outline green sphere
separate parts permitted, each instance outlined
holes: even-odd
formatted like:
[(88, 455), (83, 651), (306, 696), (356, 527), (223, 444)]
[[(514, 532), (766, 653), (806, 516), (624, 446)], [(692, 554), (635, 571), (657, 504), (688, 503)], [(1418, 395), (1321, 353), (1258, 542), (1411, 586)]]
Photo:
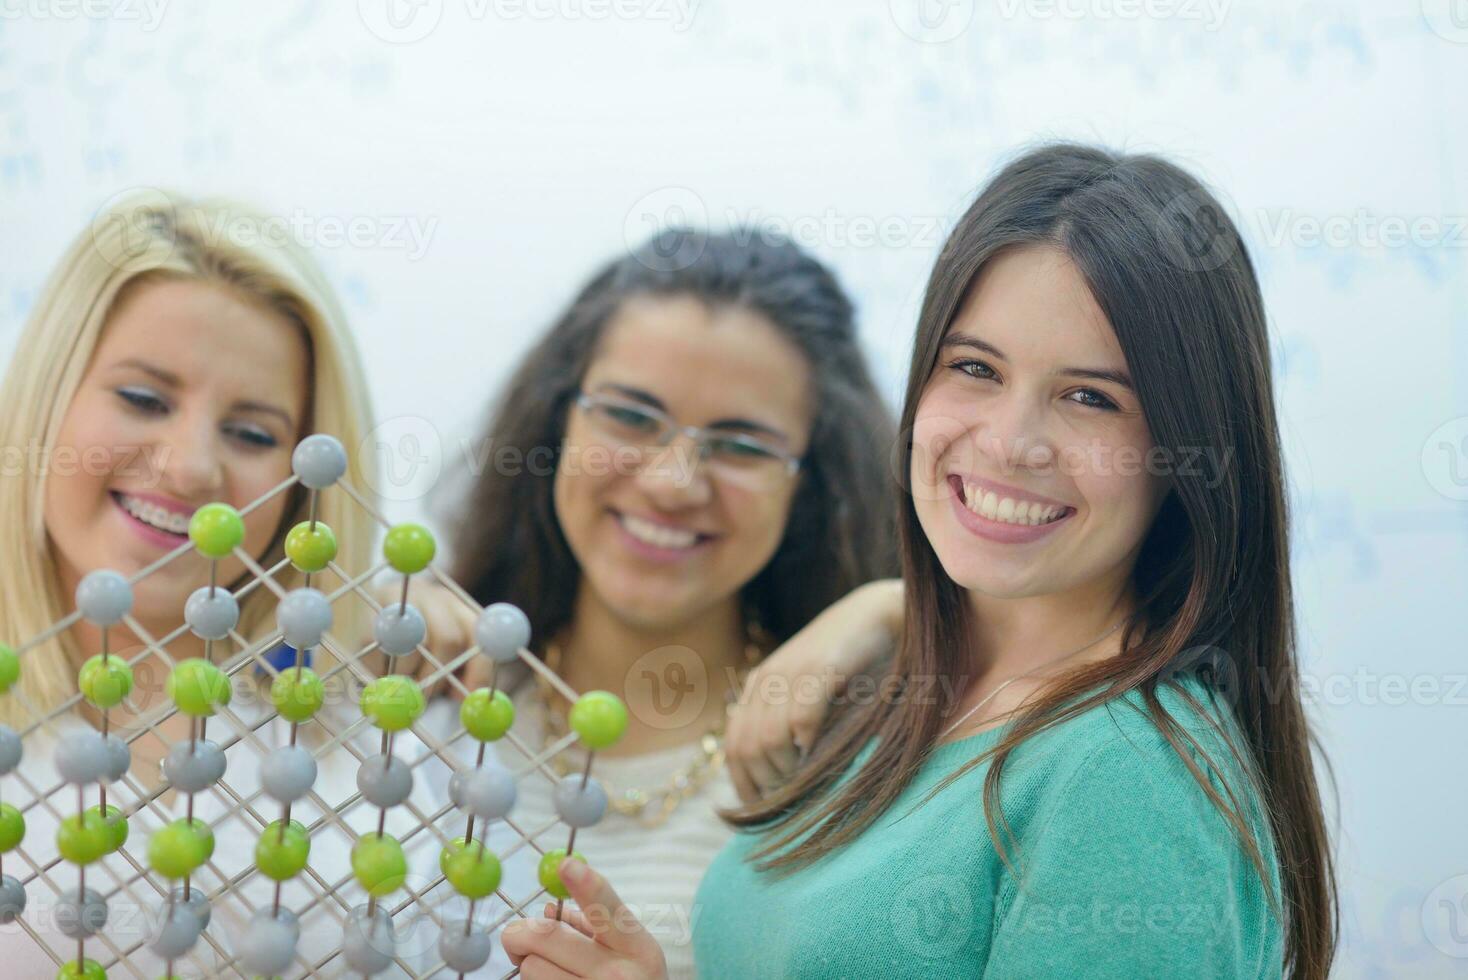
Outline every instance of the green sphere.
[(387, 675), (373, 681), (364, 687), (360, 701), (361, 711), (378, 727), (386, 731), (399, 731), (410, 727), (425, 711), (425, 699), (421, 688), (414, 679), (400, 675)]
[[(555, 848), (544, 853), (538, 864), (538, 879), (543, 888), (557, 898), (563, 900), (569, 898), (569, 892), (561, 880), (559, 869), (562, 862), (567, 856), (564, 848)], [(585, 857), (579, 852), (573, 852), (571, 858), (587, 863)]]
[(463, 701), (460, 711), (461, 722), (469, 733), (478, 740), (487, 742), (501, 739), (512, 726), (515, 716), (513, 702), (504, 691), (497, 690), (492, 693), (488, 688), (480, 688), (470, 693)]
[(130, 828), (127, 820), (118, 806), (108, 804), (105, 815), (99, 805), (95, 805), (89, 808), (87, 812), (96, 814), (108, 828), (109, 838), (108, 853), (116, 852), (125, 844), (129, 836)]
[(213, 715), (217, 707), (229, 704), (231, 696), (231, 687), (229, 677), (211, 662), (200, 658), (191, 658), (179, 662), (170, 673), (166, 683), (167, 693), (181, 711), (195, 717)]
[(226, 558), (242, 543), (244, 536), (244, 524), (240, 513), (234, 508), (224, 503), (211, 503), (199, 508), (191, 518), (188, 531), (190, 538), (200, 553), (212, 559)]
[(397, 839), (387, 835), (369, 834), (360, 838), (352, 848), (351, 861), (353, 872), (358, 881), (372, 897), (382, 897), (396, 890), (403, 885), (407, 875), (407, 866), (404, 853)]
[(393, 526), (388, 532), (384, 541), (383, 552), (386, 559), (395, 570), (404, 574), (413, 574), (424, 570), (434, 558), (436, 546), (433, 534), (419, 524), (405, 523)]
[(298, 524), (288, 533), (284, 546), (285, 552), (295, 567), (304, 572), (321, 572), (337, 556), (338, 546), (334, 533), (328, 525), (318, 520), (313, 531), (310, 520)]
[(0, 694), (8, 692), (18, 679), (20, 672), (19, 657), (12, 648), (0, 643)]
[(324, 701), (324, 685), (319, 676), (309, 668), (289, 666), (276, 677), (271, 686), (271, 697), (278, 714), (289, 721), (297, 723), (308, 721), (319, 710)]
[(266, 826), (262, 832), (255, 851), (255, 862), (260, 871), (268, 877), (277, 881), (285, 881), (300, 873), (306, 865), (310, 849), (310, 840), (307, 830), (299, 821), (293, 820), (286, 824), (283, 837), (281, 831), (281, 822), (277, 820)]
[(57, 850), (64, 859), (76, 864), (83, 865), (94, 862), (109, 852), (113, 838), (113, 831), (98, 812), (94, 809), (64, 818), (58, 827), (56, 835)]
[(23, 814), (14, 806), (4, 802), (0, 807), (0, 853), (11, 851), (20, 844), (24, 837), (26, 828)]
[(78, 676), (79, 689), (83, 696), (100, 708), (114, 707), (123, 701), (133, 688), (133, 673), (131, 668), (121, 656), (99, 654), (90, 658), (83, 664)]
[(495, 892), (501, 882), (501, 865), (499, 859), (480, 842), (476, 841), (471, 845), (446, 846), (439, 860), (448, 881), (461, 895), (473, 899), (483, 898)]
[(448, 862), (455, 852), (466, 846), (466, 840), (464, 836), (460, 836), (455, 838), (449, 843), (445, 845), (441, 851), (439, 862), (440, 871), (447, 877), (448, 875)]
[(95, 960), (85, 959), (80, 966), (74, 958), (63, 964), (56, 975), (57, 980), (107, 980), (107, 976), (103, 968)]
[(147, 852), (148, 863), (153, 870), (167, 878), (180, 879), (190, 874), (208, 860), (213, 851), (213, 836), (205, 826), (203, 834), (198, 827), (203, 823), (196, 818), (192, 824), (186, 819), (177, 820), (155, 831), (149, 841)]
[(581, 695), (572, 707), (568, 718), (570, 725), (587, 747), (591, 749), (605, 749), (616, 743), (625, 731), (628, 723), (628, 713), (625, 704), (615, 695), (606, 691), (593, 690)]

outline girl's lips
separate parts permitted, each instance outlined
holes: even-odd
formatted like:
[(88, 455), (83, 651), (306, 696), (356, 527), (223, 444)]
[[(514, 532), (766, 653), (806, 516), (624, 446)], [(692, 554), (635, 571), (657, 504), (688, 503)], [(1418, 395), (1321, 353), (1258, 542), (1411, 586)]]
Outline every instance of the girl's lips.
[(124, 508), (115, 491), (110, 495), (115, 508), (131, 529), (145, 542), (152, 546), (166, 550), (171, 550), (188, 541), (187, 535), (176, 535), (154, 527), (136, 518)]
[(626, 548), (634, 554), (649, 561), (670, 564), (684, 561), (704, 553), (715, 539), (711, 536), (700, 534), (695, 544), (685, 548), (667, 548), (656, 545), (635, 536), (624, 526), (620, 512), (613, 510), (609, 512), (617, 529), (617, 534)]
[(969, 509), (963, 500), (963, 479), (955, 475), (948, 478), (947, 482), (950, 488), (950, 499), (959, 523), (979, 537), (1002, 543), (1026, 543), (1038, 540), (1049, 535), (1071, 518), (1077, 512), (1072, 508), (1057, 519), (1042, 525), (1017, 525), (989, 519)]

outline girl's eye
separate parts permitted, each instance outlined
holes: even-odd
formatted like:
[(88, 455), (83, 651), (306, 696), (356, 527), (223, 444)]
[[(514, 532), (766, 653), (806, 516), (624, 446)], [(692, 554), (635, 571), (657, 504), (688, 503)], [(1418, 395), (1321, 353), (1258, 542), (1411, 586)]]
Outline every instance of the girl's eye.
[(950, 367), (975, 378), (988, 379), (996, 376), (991, 368), (984, 362), (971, 359), (965, 359), (954, 362)]
[(261, 428), (249, 425), (232, 425), (226, 427), (226, 432), (241, 441), (253, 447), (266, 448), (272, 448), (279, 444), (277, 439), (268, 432)]
[(1117, 406), (1111, 399), (1092, 389), (1080, 389), (1072, 394), (1088, 396), (1090, 400), (1079, 402), (1087, 406), (1109, 411), (1117, 411)]
[(116, 393), (131, 407), (147, 414), (164, 414), (168, 409), (168, 405), (154, 392), (146, 388), (128, 386), (116, 389)]

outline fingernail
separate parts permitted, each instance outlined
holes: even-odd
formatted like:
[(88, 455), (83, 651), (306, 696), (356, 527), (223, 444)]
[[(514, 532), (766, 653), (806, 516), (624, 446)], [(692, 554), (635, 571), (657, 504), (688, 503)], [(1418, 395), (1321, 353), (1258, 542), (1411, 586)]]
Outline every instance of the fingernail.
[(563, 860), (560, 871), (563, 881), (569, 881), (573, 883), (580, 883), (583, 879), (587, 867), (583, 861), (569, 857)]

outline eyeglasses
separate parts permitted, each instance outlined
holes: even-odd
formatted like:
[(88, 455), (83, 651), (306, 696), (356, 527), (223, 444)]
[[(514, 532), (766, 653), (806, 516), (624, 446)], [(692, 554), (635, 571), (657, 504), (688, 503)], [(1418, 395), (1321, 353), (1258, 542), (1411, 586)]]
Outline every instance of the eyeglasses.
[(665, 412), (634, 400), (612, 395), (578, 392), (575, 401), (603, 436), (624, 446), (647, 450), (666, 447), (680, 434), (687, 435), (698, 449), (698, 458), (707, 462), (711, 470), (722, 478), (747, 485), (763, 485), (782, 475), (795, 475), (803, 460), (770, 441), (753, 435), (697, 426), (681, 426)]

